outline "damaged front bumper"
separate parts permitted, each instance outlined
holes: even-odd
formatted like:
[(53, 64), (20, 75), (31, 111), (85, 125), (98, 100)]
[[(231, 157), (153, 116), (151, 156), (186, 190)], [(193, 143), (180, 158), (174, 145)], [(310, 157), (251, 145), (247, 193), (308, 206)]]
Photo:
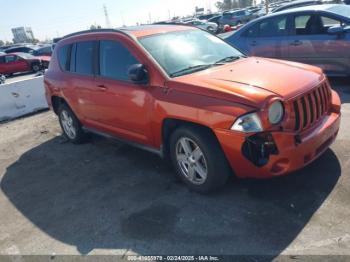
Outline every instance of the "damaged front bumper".
[(241, 177), (266, 178), (283, 175), (302, 168), (310, 163), (326, 151), (335, 139), (338, 133), (340, 125), (340, 107), (341, 103), (338, 95), (333, 91), (331, 111), (319, 120), (315, 125), (301, 133), (288, 131), (278, 131), (249, 134), (223, 129), (216, 129), (214, 131), (225, 154), (228, 161), (237, 177)]

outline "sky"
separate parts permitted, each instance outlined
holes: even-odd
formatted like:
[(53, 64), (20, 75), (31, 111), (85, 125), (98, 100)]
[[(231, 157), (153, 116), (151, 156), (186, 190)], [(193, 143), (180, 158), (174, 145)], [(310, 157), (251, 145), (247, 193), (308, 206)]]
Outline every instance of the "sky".
[(134, 25), (137, 23), (147, 23), (150, 18), (152, 22), (164, 20), (175, 15), (180, 16), (188, 14), (193, 14), (196, 6), (216, 11), (215, 4), (218, 0), (2, 0), (0, 2), (2, 11), (0, 17), (0, 40), (7, 41), (12, 41), (13, 36), (10, 28), (22, 26), (27, 26), (32, 28), (35, 38), (42, 40), (63, 36), (76, 31), (88, 29), (92, 24), (106, 26), (106, 22), (103, 9), (104, 4), (107, 8), (110, 22), (113, 27), (118, 27), (124, 25)]

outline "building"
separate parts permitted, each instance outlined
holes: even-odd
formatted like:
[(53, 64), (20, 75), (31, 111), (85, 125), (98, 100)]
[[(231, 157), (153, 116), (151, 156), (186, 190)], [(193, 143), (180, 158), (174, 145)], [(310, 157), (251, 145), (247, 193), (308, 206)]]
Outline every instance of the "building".
[(34, 36), (31, 28), (29, 27), (16, 27), (18, 28), (13, 28), (12, 31), (14, 37), (13, 41), (15, 42), (13, 43), (24, 43), (33, 42), (34, 38)]

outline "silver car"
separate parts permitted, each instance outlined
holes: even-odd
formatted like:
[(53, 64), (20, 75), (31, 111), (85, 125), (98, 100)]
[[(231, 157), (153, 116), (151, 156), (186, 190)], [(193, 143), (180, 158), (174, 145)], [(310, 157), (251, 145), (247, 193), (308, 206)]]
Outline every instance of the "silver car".
[(248, 22), (258, 17), (258, 15), (253, 14), (247, 10), (235, 10), (237, 11), (232, 11), (224, 12), (218, 22), (219, 22), (220, 25), (226, 25), (235, 26), (239, 24), (243, 24)]
[(223, 36), (225, 40), (244, 52), (249, 55), (282, 59), (311, 64), (321, 67), (328, 75), (337, 76), (350, 76), (350, 6), (344, 5), (317, 5), (290, 9), (272, 14), (266, 16), (255, 20), (242, 27), (233, 34), (227, 34)]
[(185, 22), (185, 24), (192, 25), (199, 28), (206, 30), (212, 33), (217, 31), (218, 26), (217, 24), (213, 22), (209, 22), (206, 20), (200, 20), (194, 19), (196, 20), (192, 20)]

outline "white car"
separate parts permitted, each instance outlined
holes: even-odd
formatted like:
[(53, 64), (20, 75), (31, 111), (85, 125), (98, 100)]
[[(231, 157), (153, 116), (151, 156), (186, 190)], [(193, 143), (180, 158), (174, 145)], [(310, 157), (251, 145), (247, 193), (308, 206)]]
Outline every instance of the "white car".
[(218, 26), (217, 24), (213, 22), (209, 22), (206, 20), (191, 20), (186, 22), (185, 23), (185, 24), (192, 25), (194, 26), (208, 31), (214, 33), (217, 31)]

